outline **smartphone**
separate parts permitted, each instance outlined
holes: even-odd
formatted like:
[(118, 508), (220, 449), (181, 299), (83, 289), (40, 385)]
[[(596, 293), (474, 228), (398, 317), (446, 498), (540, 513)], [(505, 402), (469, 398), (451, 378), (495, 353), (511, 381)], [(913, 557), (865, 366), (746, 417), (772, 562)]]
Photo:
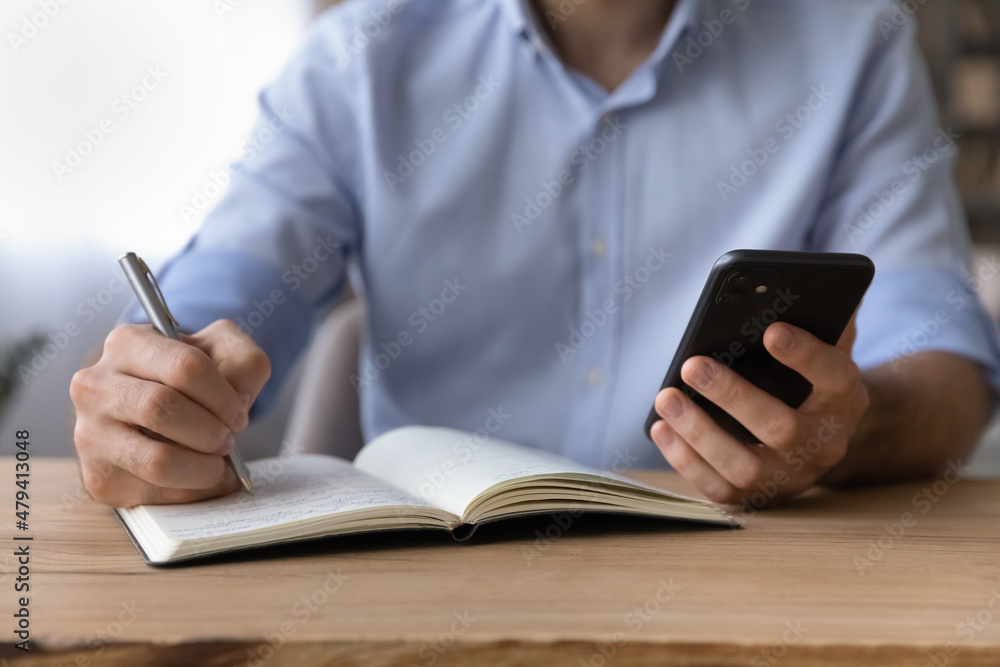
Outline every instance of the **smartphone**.
[[(763, 333), (770, 324), (780, 321), (802, 328), (829, 344), (835, 344), (849, 323), (874, 276), (874, 265), (869, 258), (859, 254), (752, 250), (735, 250), (725, 254), (715, 263), (661, 387), (678, 387), (715, 420), (717, 424), (744, 444), (759, 443), (758, 439), (733, 417), (681, 380), (681, 367), (688, 357), (706, 355), (738, 372), (753, 384), (780, 399), (793, 408), (799, 407), (811, 392), (812, 386), (802, 375), (777, 361), (763, 346)], [(661, 418), (653, 407), (645, 423), (645, 432), (648, 438), (653, 424)]]

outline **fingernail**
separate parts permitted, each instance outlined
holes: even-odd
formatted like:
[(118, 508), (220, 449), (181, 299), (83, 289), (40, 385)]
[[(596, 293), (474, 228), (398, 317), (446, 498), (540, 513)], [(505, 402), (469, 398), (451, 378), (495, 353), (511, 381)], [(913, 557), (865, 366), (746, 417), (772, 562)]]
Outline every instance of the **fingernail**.
[(678, 419), (683, 413), (683, 405), (680, 399), (675, 396), (669, 396), (661, 402), (659, 413), (669, 420)]
[(239, 396), (242, 401), (246, 409), (249, 410), (252, 404), (253, 398), (252, 394), (246, 393), (240, 393)]
[(695, 370), (691, 379), (695, 387), (701, 389), (708, 387), (715, 375), (714, 363), (702, 362)]
[(223, 446), (220, 452), (223, 456), (227, 455), (232, 451), (235, 446), (235, 436), (231, 431), (225, 437)]
[(777, 328), (773, 338), (773, 347), (778, 350), (785, 351), (791, 348), (795, 340), (795, 335), (787, 326), (782, 326)]

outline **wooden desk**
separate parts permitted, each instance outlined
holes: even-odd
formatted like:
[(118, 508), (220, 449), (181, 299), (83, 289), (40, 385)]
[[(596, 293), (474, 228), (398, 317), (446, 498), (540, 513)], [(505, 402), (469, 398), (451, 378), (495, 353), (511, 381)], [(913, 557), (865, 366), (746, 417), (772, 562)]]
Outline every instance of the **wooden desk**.
[[(77, 497), (80, 489), (73, 460), (32, 459), (31, 655), (12, 649), (13, 557), (1, 557), (3, 638), (0, 654), (10, 665), (198, 665), (349, 665), (595, 665), (1000, 665), (1000, 481), (939, 483), (936, 503), (912, 500), (930, 482), (847, 493), (815, 493), (787, 507), (752, 516), (742, 531), (673, 525), (653, 531), (627, 522), (577, 522), (562, 531), (548, 519), (482, 531), (472, 543), (456, 544), (443, 535), (356, 537), (269, 550), (235, 560), (171, 569), (148, 568), (108, 509)], [(13, 460), (0, 458), (6, 507), (13, 508)], [(2, 554), (12, 553), (13, 512), (3, 522)], [(684, 481), (664, 472), (636, 475), (669, 486)], [(884, 526), (900, 522), (907, 512), (915, 518), (899, 537)], [(557, 539), (535, 542), (534, 530), (547, 530)], [(249, 656), (272, 655), (264, 664)]]

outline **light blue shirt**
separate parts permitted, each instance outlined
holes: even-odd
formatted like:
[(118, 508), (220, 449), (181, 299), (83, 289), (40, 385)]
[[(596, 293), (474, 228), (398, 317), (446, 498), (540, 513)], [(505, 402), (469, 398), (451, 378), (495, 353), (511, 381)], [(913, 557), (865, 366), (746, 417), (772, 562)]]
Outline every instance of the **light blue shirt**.
[[(258, 401), (266, 406), (308, 339), (317, 314), (350, 280), (370, 306), (359, 371), (363, 426), (367, 437), (407, 424), (445, 425), (556, 451), (590, 464), (664, 465), (661, 456), (643, 435), (643, 422), (714, 260), (730, 249), (747, 248), (860, 252), (873, 258), (878, 273), (859, 314), (856, 359), (865, 368), (925, 350), (946, 350), (977, 359), (997, 381), (998, 347), (996, 333), (967, 282), (968, 238), (951, 174), (956, 147), (948, 129), (937, 126), (927, 74), (914, 45), (914, 21), (885, 2), (865, 0), (680, 0), (656, 50), (613, 94), (559, 62), (526, 6), (517, 0), (427, 0), (363, 2), (352, 0), (318, 18), (304, 47), (260, 98), (261, 121), (224, 197), (186, 250), (170, 264), (161, 283), (177, 319), (192, 330), (223, 317), (241, 322), (271, 357), (274, 373)], [(994, 278), (998, 266), (972, 267), (977, 280)], [(544, 17), (558, 30), (567, 14)]]

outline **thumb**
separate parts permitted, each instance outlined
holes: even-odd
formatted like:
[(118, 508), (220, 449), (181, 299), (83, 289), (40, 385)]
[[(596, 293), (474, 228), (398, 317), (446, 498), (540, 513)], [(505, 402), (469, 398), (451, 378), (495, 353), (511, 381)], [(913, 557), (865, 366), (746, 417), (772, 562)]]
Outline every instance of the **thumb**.
[(270, 362), (265, 352), (233, 322), (228, 320), (218, 320), (188, 338), (188, 342), (202, 349), (216, 364), (220, 373), (246, 402), (247, 410), (252, 405), (270, 376), (271, 371)]

